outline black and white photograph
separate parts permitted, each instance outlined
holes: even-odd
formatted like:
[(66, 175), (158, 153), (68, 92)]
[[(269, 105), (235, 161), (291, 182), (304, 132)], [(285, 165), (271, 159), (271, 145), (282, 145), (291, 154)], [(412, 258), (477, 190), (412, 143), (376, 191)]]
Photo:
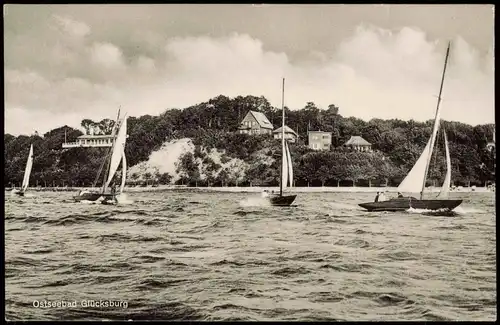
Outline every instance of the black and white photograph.
[(496, 321), (497, 313), (495, 172), (496, 168), (494, 81), (494, 4), (207, 4), (4, 4), (4, 226), (5, 320), (16, 321)]

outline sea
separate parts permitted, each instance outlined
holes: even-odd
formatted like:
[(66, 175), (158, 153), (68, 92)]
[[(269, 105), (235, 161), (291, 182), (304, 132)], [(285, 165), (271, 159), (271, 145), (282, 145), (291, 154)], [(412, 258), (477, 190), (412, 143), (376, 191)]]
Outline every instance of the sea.
[(299, 193), (292, 207), (271, 207), (256, 193), (195, 192), (179, 191), (137, 192), (125, 194), (116, 206), (87, 202), (73, 203), (71, 192), (28, 192), (24, 199), (5, 191), (5, 307), (7, 320), (228, 320), (373, 321), (417, 320), (422, 321), (448, 320), (493, 321), (497, 318), (495, 193), (450, 193), (464, 200), (453, 215), (434, 216), (415, 210), (403, 212), (366, 212), (356, 204), (374, 200), (374, 193)]

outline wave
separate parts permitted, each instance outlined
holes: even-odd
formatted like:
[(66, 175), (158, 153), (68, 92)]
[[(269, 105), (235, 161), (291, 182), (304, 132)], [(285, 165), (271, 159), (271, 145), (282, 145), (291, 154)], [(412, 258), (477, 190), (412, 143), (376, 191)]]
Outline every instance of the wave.
[(254, 197), (249, 197), (238, 202), (241, 207), (268, 207), (272, 206), (269, 200), (265, 198), (256, 196), (252, 196)]
[[(41, 200), (5, 200), (5, 244), (6, 314), (8, 319), (69, 320), (275, 320), (422, 320), (445, 319), (488, 320), (496, 317), (495, 215), (483, 200), (463, 207), (469, 216), (450, 219), (421, 217), (402, 212), (371, 215), (359, 212), (350, 203), (363, 200), (352, 193), (335, 195), (336, 202), (331, 202), (331, 194), (304, 194), (294, 209), (270, 208), (257, 205), (241, 206), (241, 194), (218, 194), (161, 192), (144, 194), (131, 193), (132, 205), (96, 206), (60, 203), (68, 194), (46, 192)], [(45, 296), (60, 299), (127, 299), (129, 308), (34, 309), (30, 301)]]
[(446, 209), (438, 210), (420, 209), (414, 208), (410, 208), (406, 210), (407, 213), (412, 214), (418, 214), (430, 216), (457, 216), (461, 214), (454, 210), (450, 211)]

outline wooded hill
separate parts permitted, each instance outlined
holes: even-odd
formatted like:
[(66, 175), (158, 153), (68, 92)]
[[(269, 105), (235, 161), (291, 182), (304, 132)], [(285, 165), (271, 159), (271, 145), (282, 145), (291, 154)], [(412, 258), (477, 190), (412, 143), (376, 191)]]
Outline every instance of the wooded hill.
[[(259, 111), (265, 114), (277, 129), (281, 124), (281, 109), (272, 107), (264, 97), (251, 96), (231, 98), (221, 95), (208, 101), (183, 109), (170, 109), (158, 116), (128, 117), (128, 141), (126, 147), (127, 160), (130, 167), (147, 160), (152, 152), (159, 149), (165, 141), (190, 137), (196, 146), (195, 152), (183, 154), (178, 165), (178, 171), (182, 176), (178, 183), (201, 186), (264, 185), (272, 186), (278, 184), (279, 171), (280, 141), (269, 136), (237, 134), (237, 129), (241, 120), (249, 110)], [(353, 117), (346, 118), (340, 115), (338, 106), (332, 105), (325, 109), (318, 108), (312, 101), (303, 108), (291, 110), (285, 107), (287, 125), (299, 133), (299, 143), (290, 145), (294, 167), (296, 186), (341, 186), (385, 184), (396, 187), (418, 158), (430, 136), (432, 128), (432, 120), (425, 122), (373, 119), (367, 122)], [(65, 126), (52, 130), (41, 137), (37, 135), (16, 137), (9, 134), (4, 135), (5, 155), (5, 186), (21, 185), (30, 143), (34, 145), (34, 162), (30, 184), (44, 186), (89, 186), (94, 182), (108, 148), (62, 149), (62, 143), (66, 140), (71, 142), (84, 133), (78, 130)], [(495, 151), (488, 151), (486, 144), (493, 138), (493, 124), (473, 126), (456, 122), (442, 121), (440, 125), (446, 129), (452, 162), (452, 182), (456, 185), (474, 185), (483, 186), (488, 180), (494, 180), (494, 167)], [(444, 145), (441, 132), (433, 156), (429, 176), (429, 185), (434, 183), (439, 186), (444, 178), (445, 165), (444, 156)], [(230, 173), (212, 160), (203, 149), (216, 148), (225, 152), (223, 159), (239, 158), (248, 164), (248, 168), (237, 173)], [(308, 129), (332, 132), (332, 150), (316, 152), (306, 146)], [(372, 144), (373, 153), (362, 153), (347, 150), (341, 146), (353, 135), (360, 135)], [(114, 122), (108, 119), (98, 122), (86, 119), (82, 123), (82, 128), (97, 134), (109, 134)], [(142, 175), (143, 179), (157, 183), (168, 183), (173, 175)], [(195, 161), (198, 157), (202, 162), (204, 170), (208, 171), (208, 176), (201, 177)], [(276, 159), (269, 165), (261, 159), (262, 154)], [(139, 180), (139, 175), (128, 175), (129, 181)]]

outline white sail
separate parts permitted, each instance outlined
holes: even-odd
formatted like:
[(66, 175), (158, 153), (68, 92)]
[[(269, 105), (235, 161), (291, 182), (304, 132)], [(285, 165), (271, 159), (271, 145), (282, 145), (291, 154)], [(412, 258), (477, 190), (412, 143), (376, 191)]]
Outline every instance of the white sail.
[(440, 121), (440, 106), (445, 74), (450, 48), (450, 42), (447, 49), (439, 94), (432, 133), (430, 139), (421, 155), (411, 170), (398, 187), (398, 192), (420, 193), (420, 199), (423, 199), (423, 191), (424, 191), (429, 167), (435, 143), (437, 133), (439, 129)]
[(289, 176), (288, 174), (289, 187), (293, 187), (293, 168), (291, 156), (290, 151), (288, 144), (288, 142), (286, 142), (286, 150), (287, 162)]
[(125, 185), (126, 179), (127, 167), (125, 151), (124, 149), (122, 152), (122, 178), (121, 182), (120, 193), (124, 193), (123, 192)]
[(113, 148), (109, 170), (108, 178), (104, 187), (108, 187), (112, 180), (117, 170), (119, 165), (122, 160), (122, 152), (124, 152), (127, 134), (127, 120), (125, 115), (119, 127), (118, 134), (115, 142)]
[(284, 190), (287, 186), (289, 173), (288, 166), (287, 156), (286, 151), (286, 146), (285, 141), (286, 140), (282, 139), (282, 170), (281, 179), (282, 189)]
[(451, 162), (448, 143), (446, 134), (443, 129), (445, 144), (445, 149), (446, 159), (447, 169), (444, 181), (440, 192), (438, 196), (440, 198), (444, 198), (448, 197), (450, 189), (451, 181)]
[[(429, 152), (427, 156), (426, 166), (425, 169), (424, 178), (421, 183), (420, 186), (420, 191), (423, 192), (427, 178), (431, 160), (432, 155), (436, 140), (436, 139), (440, 124), (440, 108), (438, 103), (438, 105), (435, 117), (433, 131), (430, 140), (430, 145)], [(423, 194), (422, 192), (421, 197)]]
[(426, 165), (430, 154), (430, 150), (431, 138), (428, 142), (421, 155), (416, 162), (413, 167), (407, 175), (403, 180), (398, 187), (398, 192), (415, 193), (419, 193), (422, 189), (422, 184), (425, 180), (425, 173)]
[(29, 180), (32, 168), (33, 162), (33, 145), (31, 144), (29, 153), (25, 170), (22, 186), (22, 191), (24, 192), (27, 188), (29, 184)]

